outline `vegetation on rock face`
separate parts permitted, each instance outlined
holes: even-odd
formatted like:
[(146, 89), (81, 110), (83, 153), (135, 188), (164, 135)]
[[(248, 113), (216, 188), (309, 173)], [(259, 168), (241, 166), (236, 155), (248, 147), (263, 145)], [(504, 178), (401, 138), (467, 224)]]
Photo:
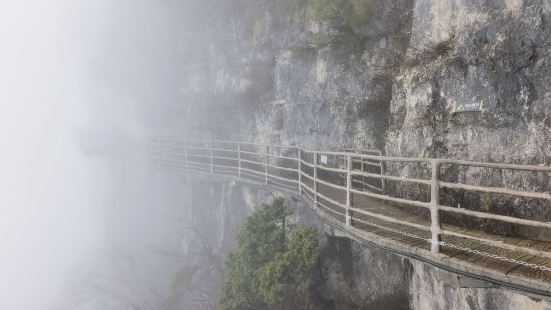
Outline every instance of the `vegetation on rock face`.
[(265, 21), (263, 16), (259, 16), (254, 19), (253, 23), (251, 36), (253, 41), (258, 41), (264, 36), (265, 32)]
[(324, 23), (329, 26), (330, 30), (318, 33), (306, 40), (304, 47), (315, 48), (319, 48), (325, 46), (333, 46), (346, 56), (352, 54), (361, 54), (365, 48), (366, 38), (362, 32), (368, 23), (372, 13), (372, 0), (281, 0), (280, 7), (283, 14), (292, 14), (296, 12), (305, 12), (308, 17), (314, 20)]
[(371, 4), (372, 0), (281, 0), (280, 4), (282, 11), (288, 14), (299, 11), (306, 10), (313, 19), (320, 21), (325, 22), (335, 30), (343, 31), (360, 32), (362, 28), (366, 25), (369, 20), (371, 12)]
[(225, 277), (220, 304), (220, 309), (310, 309), (315, 273), (319, 269), (320, 253), (317, 236), (317, 230), (313, 228), (298, 229), (292, 225), (288, 225), (286, 219), (293, 212), (286, 206), (283, 198), (277, 198), (270, 204), (264, 204), (261, 209), (252, 215), (241, 225), (236, 238), (238, 246), (236, 251), (228, 256), (226, 263)]
[(481, 195), (480, 200), (480, 204), (481, 206), (484, 211), (488, 212), (490, 208), (490, 195), (487, 193), (485, 193)]
[(367, 23), (369, 19), (370, 10), (369, 8), (371, 0), (314, 0), (312, 5), (314, 17), (329, 24), (334, 29), (345, 31), (359, 32)]

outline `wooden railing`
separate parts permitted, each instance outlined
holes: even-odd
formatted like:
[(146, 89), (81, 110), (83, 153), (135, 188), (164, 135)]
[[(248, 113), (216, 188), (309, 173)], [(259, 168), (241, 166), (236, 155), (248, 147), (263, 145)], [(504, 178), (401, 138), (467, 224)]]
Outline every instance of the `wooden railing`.
[[(442, 212), (446, 212), (522, 225), (550, 229), (551, 223), (517, 217), (442, 205), (440, 195), (441, 189), (463, 190), (469, 192), (506, 195), (551, 201), (550, 191), (536, 191), (448, 182), (441, 179), (441, 167), (445, 165), (525, 171), (550, 174), (551, 167), (540, 165), (523, 165), (479, 162), (445, 159), (392, 157), (380, 155), (377, 151), (364, 153), (352, 151), (328, 151), (308, 150), (300, 147), (233, 141), (199, 140), (188, 140), (170, 137), (156, 137), (149, 140), (148, 147), (148, 154), (150, 161), (160, 168), (183, 171), (188, 170), (196, 170), (214, 174), (229, 175), (306, 194), (312, 198), (316, 207), (323, 199), (324, 205), (330, 204), (344, 212), (346, 225), (353, 225), (352, 216), (355, 213), (387, 222), (430, 232), (431, 251), (437, 254), (440, 250), (442, 234), (463, 238), (514, 251), (523, 251), (530, 254), (551, 258), (551, 252), (493, 240), (443, 229), (440, 220)], [(353, 195), (361, 195), (390, 203), (428, 209), (430, 213), (430, 227), (359, 208), (353, 205)], [(424, 201), (392, 196), (387, 191), (384, 183), (388, 181), (400, 182), (400, 184), (417, 184), (430, 188), (430, 201)], [(431, 173), (424, 177), (409, 177), (390, 174), (382, 168), (394, 163), (425, 165)], [(364, 166), (381, 167), (373, 171), (365, 170)], [(319, 190), (321, 186), (330, 190)], [(380, 183), (375, 183), (368, 180), (374, 180)], [(362, 163), (359, 169), (357, 163)]]

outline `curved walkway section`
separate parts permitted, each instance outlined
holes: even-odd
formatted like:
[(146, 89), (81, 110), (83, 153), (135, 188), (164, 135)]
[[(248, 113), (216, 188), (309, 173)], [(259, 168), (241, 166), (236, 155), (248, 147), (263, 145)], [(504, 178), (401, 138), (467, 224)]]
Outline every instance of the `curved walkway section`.
[[(307, 200), (317, 213), (353, 236), (399, 251), (415, 254), (438, 265), (493, 280), (533, 289), (542, 292), (551, 293), (551, 242), (510, 237), (462, 228), (461, 223), (441, 222), (443, 216), (460, 216), (476, 220), (498, 222), (540, 232), (551, 228), (551, 223), (490, 212), (491, 208), (480, 210), (444, 205), (451, 200), (440, 195), (446, 190), (463, 190), (463, 197), (473, 194), (480, 194), (482, 206), (490, 203), (492, 195), (509, 196), (547, 204), (551, 201), (549, 192), (506, 187), (486, 186), (451, 181), (446, 174), (457, 173), (459, 166), (467, 174), (484, 170), (493, 170), (549, 176), (551, 167), (478, 162), (425, 158), (403, 158), (382, 156), (379, 151), (313, 151), (298, 147), (231, 141), (189, 140), (172, 137), (155, 137), (148, 140), (147, 151), (149, 161), (158, 168), (178, 172), (228, 177), (293, 193)], [(403, 171), (411, 171), (406, 177)]]

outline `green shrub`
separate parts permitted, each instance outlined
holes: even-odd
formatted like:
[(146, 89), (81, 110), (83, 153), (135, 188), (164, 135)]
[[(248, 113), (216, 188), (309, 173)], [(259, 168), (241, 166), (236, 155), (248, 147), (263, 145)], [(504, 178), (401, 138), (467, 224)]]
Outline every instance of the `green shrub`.
[(286, 217), (292, 214), (291, 210), (285, 206), (285, 201), (281, 198), (277, 198), (270, 204), (264, 204), (262, 208), (249, 217), (240, 227), (237, 237), (237, 250), (228, 256), (226, 263), (225, 276), (220, 303), (220, 309), (262, 309), (273, 308), (273, 305), (296, 305), (309, 296), (308, 292), (312, 289), (312, 280), (314, 271), (318, 270), (320, 253), (316, 228), (299, 229), (286, 224)]
[(483, 193), (480, 198), (480, 202), (481, 208), (485, 211), (489, 211), (490, 207), (490, 200), (491, 202), (490, 195), (487, 193)]
[(355, 54), (359, 54), (363, 53), (367, 41), (365, 37), (362, 33), (362, 30), (368, 23), (372, 13), (371, 5), (373, 0), (280, 0), (279, 4), (282, 11), (286, 14), (294, 14), (298, 12), (306, 13), (311, 19), (326, 23), (332, 30), (318, 33), (310, 37), (302, 44), (293, 48), (294, 50), (317, 49), (327, 46), (333, 46), (339, 55), (346, 57)]
[(278, 4), (282, 13), (287, 14), (292, 14), (299, 12), (307, 11), (312, 18), (319, 21), (327, 22), (333, 28), (337, 30), (359, 32), (368, 22), (371, 15), (371, 4), (373, 0), (280, 0)]
[(256, 18), (255, 18), (252, 25), (251, 34), (251, 39), (254, 41), (259, 41), (265, 34), (265, 21), (263, 17), (264, 16), (260, 16)]

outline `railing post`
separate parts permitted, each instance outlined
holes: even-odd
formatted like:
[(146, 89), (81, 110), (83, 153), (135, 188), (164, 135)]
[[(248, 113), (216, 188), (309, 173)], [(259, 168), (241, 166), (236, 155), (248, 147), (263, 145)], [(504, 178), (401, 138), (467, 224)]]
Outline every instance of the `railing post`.
[(188, 153), (188, 141), (186, 138), (184, 141), (185, 160), (185, 168), (188, 169), (189, 169), (188, 158), (189, 158)]
[(241, 178), (241, 151), (240, 142), (237, 142), (237, 146), (238, 166), (238, 177)]
[(439, 200), (440, 196), (439, 193), (440, 187), (439, 180), (440, 162), (437, 160), (433, 159), (430, 161), (432, 170), (431, 183), (431, 201), (430, 205), (431, 219), (431, 253), (440, 253), (441, 232), (441, 228), (439, 212)]
[(298, 173), (299, 189), (299, 193), (301, 196), (303, 192), (302, 187), (302, 149), (298, 148)]
[(347, 176), (346, 189), (346, 213), (345, 217), (346, 219), (345, 221), (347, 226), (351, 226), (352, 224), (352, 214), (350, 209), (352, 206), (352, 195), (351, 191), (352, 187), (352, 176), (351, 172), (353, 167), (352, 164), (353, 164), (351, 155), (347, 155), (347, 168), (346, 172)]
[(268, 172), (269, 158), (268, 153), (269, 155), (269, 146), (267, 145), (266, 144), (265, 151), (265, 184), (268, 185)]
[(162, 146), (161, 137), (158, 137), (158, 168), (159, 170), (161, 166), (162, 152)]
[[(385, 179), (381, 179), (381, 184), (382, 194), (386, 194), (386, 181)], [(385, 166), (383, 161), (381, 161), (380, 164), (380, 173), (381, 175), (385, 175), (385, 171), (384, 166)]]
[(213, 162), (213, 143), (212, 140), (209, 144), (210, 158), (210, 171), (212, 175), (214, 173)]
[(317, 182), (318, 174), (317, 167), (318, 161), (317, 156), (318, 158), (318, 153), (316, 152), (314, 152), (314, 169), (313, 167), (314, 173), (313, 185), (314, 195), (314, 206), (317, 207), (318, 201), (318, 189)]
[[(365, 172), (367, 172), (365, 168), (365, 162), (364, 158), (360, 158), (360, 167), (361, 165), (360, 171)], [(362, 188), (365, 190), (367, 190), (367, 178), (364, 176), (362, 176)]]

